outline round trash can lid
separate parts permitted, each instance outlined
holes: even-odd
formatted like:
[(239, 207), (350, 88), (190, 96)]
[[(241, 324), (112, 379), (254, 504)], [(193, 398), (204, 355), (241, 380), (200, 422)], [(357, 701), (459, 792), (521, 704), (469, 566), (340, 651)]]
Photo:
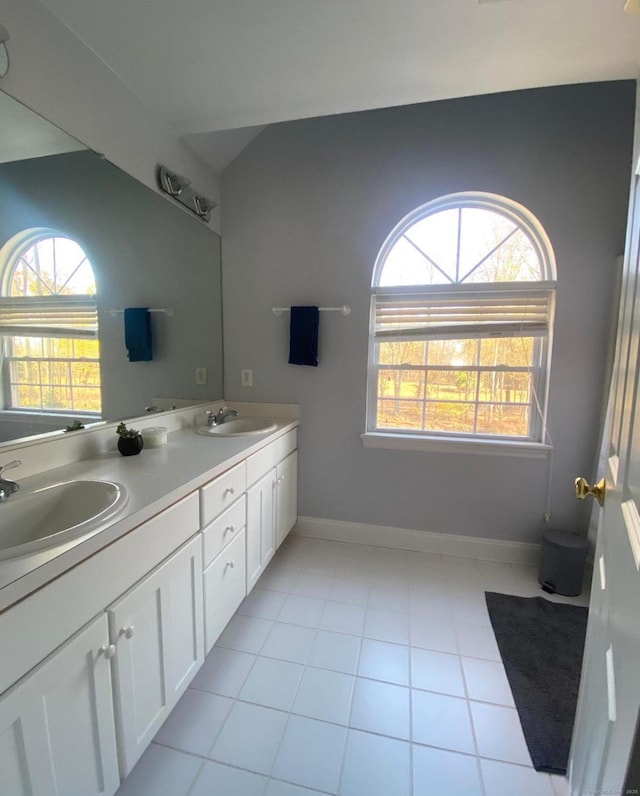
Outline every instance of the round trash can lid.
[(580, 549), (586, 548), (587, 544), (587, 540), (580, 534), (576, 532), (550, 529), (543, 533), (543, 539), (551, 544), (562, 547)]

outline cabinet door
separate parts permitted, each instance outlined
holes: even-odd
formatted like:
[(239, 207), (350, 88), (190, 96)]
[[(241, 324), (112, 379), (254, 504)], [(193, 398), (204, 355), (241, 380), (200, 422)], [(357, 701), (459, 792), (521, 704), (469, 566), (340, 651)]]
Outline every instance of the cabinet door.
[(246, 593), (245, 529), (242, 529), (233, 541), (226, 546), (204, 572), (205, 654), (207, 654), (242, 601)]
[(276, 476), (277, 487), (276, 494), (276, 550), (280, 546), (294, 525), (297, 519), (297, 451), (295, 451), (277, 465)]
[(0, 699), (0, 793), (12, 796), (91, 796), (114, 794), (120, 783), (118, 772), (112, 696), (110, 665), (105, 654), (109, 655), (107, 617), (103, 614), (73, 637), (21, 680)]
[(199, 535), (154, 570), (108, 609), (111, 640), (118, 650), (114, 658), (116, 719), (118, 726), (118, 748), (121, 777), (127, 776), (203, 662), (202, 569), (202, 547)]
[(247, 521), (246, 534), (247, 556), (247, 593), (251, 590), (262, 573), (275, 551), (275, 506), (276, 468), (272, 470), (247, 491)]

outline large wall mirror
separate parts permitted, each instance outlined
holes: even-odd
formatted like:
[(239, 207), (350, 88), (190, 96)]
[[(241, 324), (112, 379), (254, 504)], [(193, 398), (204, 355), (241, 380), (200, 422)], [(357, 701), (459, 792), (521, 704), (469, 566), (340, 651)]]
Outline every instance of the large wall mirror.
[[(144, 414), (145, 408), (159, 398), (205, 401), (223, 396), (220, 238), (202, 222), (141, 184), (10, 97), (0, 92), (0, 445), (35, 434), (62, 429), (74, 418), (99, 408), (97, 419), (114, 420)], [(46, 328), (51, 321), (41, 321), (44, 337), (12, 329), (8, 297), (34, 297), (33, 306), (41, 311), (50, 293), (68, 295), (94, 292), (98, 321), (98, 341), (80, 336), (72, 343), (57, 342), (59, 334)], [(128, 361), (122, 309), (135, 308), (171, 309), (173, 313), (151, 312), (152, 361)], [(206, 384), (196, 384), (196, 370), (206, 369)], [(71, 408), (64, 408), (70, 392), (75, 392)], [(41, 408), (34, 396), (40, 381)], [(84, 254), (91, 268), (81, 264)], [(6, 299), (3, 319), (1, 299)]]

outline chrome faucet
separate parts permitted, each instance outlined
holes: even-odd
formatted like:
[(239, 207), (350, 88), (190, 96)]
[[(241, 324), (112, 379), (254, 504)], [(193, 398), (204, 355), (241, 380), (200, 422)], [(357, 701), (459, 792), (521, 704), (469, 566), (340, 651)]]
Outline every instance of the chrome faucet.
[(207, 425), (212, 426), (216, 426), (225, 422), (229, 416), (235, 417), (239, 416), (239, 412), (233, 409), (229, 409), (224, 405), (217, 413), (209, 410), (205, 410), (205, 414), (207, 415)]
[(18, 491), (20, 487), (18, 483), (2, 477), (3, 471), (13, 469), (21, 465), (21, 460), (15, 460), (3, 466), (0, 466), (0, 502), (6, 501), (10, 495)]

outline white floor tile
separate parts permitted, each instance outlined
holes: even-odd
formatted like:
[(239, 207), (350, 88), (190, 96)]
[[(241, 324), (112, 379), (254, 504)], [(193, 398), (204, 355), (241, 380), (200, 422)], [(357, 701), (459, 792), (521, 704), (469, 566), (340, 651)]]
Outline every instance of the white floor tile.
[(475, 748), (467, 701), (462, 699), (418, 690), (412, 690), (412, 705), (413, 739), (419, 743), (439, 748), (471, 754), (475, 754)]
[(409, 644), (409, 615), (405, 613), (392, 612), (378, 609), (368, 609), (366, 616), (364, 635), (367, 637), (379, 640), (402, 644)]
[(429, 617), (450, 623), (452, 619), (450, 601), (448, 595), (443, 588), (421, 583), (412, 585), (409, 595), (409, 612), (414, 615)]
[[(484, 590), (538, 595), (536, 568), (499, 564), (289, 536), (254, 589), (243, 602), (186, 693), (117, 796), (336, 796), (537, 796), (566, 796), (566, 779), (533, 772), (486, 609)], [(586, 593), (572, 602), (583, 604), (589, 599)]]
[(361, 641), (360, 637), (345, 635), (327, 631), (319, 630), (315, 637), (307, 663), (312, 666), (341, 672), (349, 674), (355, 674), (357, 670)]
[(187, 689), (155, 737), (155, 742), (180, 750), (203, 756), (207, 754), (221, 729), (226, 718), (234, 703), (232, 699), (195, 690)]
[(407, 584), (390, 583), (383, 581), (377, 581), (370, 584), (368, 604), (369, 608), (375, 608), (406, 613), (409, 611), (409, 589)]
[(444, 620), (430, 617), (410, 615), (410, 637), (412, 645), (430, 650), (457, 654), (458, 650), (454, 628), (451, 620)]
[(117, 796), (186, 796), (202, 764), (202, 760), (193, 756), (151, 743), (129, 775), (117, 791)]
[(223, 728), (208, 755), (211, 759), (262, 774), (268, 774), (273, 764), (287, 721), (287, 713), (263, 707), (240, 702), (236, 702), (231, 711)]
[(297, 594), (314, 597), (322, 599), (327, 599), (333, 580), (333, 573), (329, 574), (311, 573), (308, 571), (304, 571), (297, 576), (292, 583), (290, 591)]
[(555, 775), (549, 775), (551, 785), (554, 796), (569, 796), (569, 785), (568, 780), (565, 776)]
[(365, 608), (361, 606), (330, 601), (325, 604), (319, 627), (324, 630), (360, 636), (363, 632), (365, 617)]
[(465, 688), (459, 656), (416, 648), (411, 648), (411, 685), (415, 688), (455, 696), (466, 697)]
[(278, 617), (278, 621), (293, 624), (315, 628), (319, 624), (325, 603), (324, 601), (317, 598), (294, 594), (289, 594), (285, 599)]
[(502, 662), (489, 661), (462, 657), (461, 658), (469, 699), (494, 703), (511, 707), (515, 706), (510, 686)]
[(349, 730), (342, 776), (339, 791), (340, 796), (411, 796), (410, 745), (405, 742), (353, 730)]
[(358, 676), (408, 686), (409, 682), (409, 654), (407, 646), (363, 638), (358, 670)]
[(480, 591), (476, 594), (460, 592), (451, 596), (451, 610), (454, 622), (462, 622), (471, 624), (475, 624), (490, 628), (491, 626), (488, 612), (484, 598), (484, 592)]
[(233, 796), (263, 796), (268, 781), (266, 777), (214, 762), (208, 762), (203, 767), (189, 796), (212, 796), (212, 794), (219, 794)]
[(355, 677), (350, 675), (306, 666), (292, 708), (293, 713), (320, 720), (344, 725), (348, 723)]
[(310, 788), (335, 793), (338, 783), (346, 736), (346, 728), (331, 724), (297, 716), (291, 716), (279, 751), (272, 772), (273, 777)]
[(270, 620), (275, 620), (286, 598), (285, 594), (255, 587), (251, 592), (242, 602), (238, 609), (238, 613), (265, 619)]
[(545, 774), (541, 774), (530, 768), (487, 760), (481, 760), (481, 767), (486, 796), (512, 796), (516, 794), (520, 796), (554, 796), (549, 776)]
[(402, 739), (409, 740), (410, 736), (410, 698), (409, 689), (401, 686), (361, 678), (357, 678), (354, 691), (353, 703), (350, 722), (351, 727), (365, 731)]
[(280, 571), (276, 568), (268, 567), (257, 582), (256, 588), (264, 589), (284, 593), (289, 593), (296, 577), (296, 574), (289, 571)]
[(329, 594), (329, 600), (336, 602), (346, 603), (363, 606), (366, 606), (368, 599), (368, 584), (366, 580), (356, 579), (347, 575), (336, 575), (333, 580)]
[(321, 792), (314, 790), (312, 790), (288, 783), (279, 780), (271, 779), (268, 784), (265, 796), (318, 796)]
[(478, 749), (478, 754), (483, 757), (530, 766), (531, 760), (522, 731), (517, 711), (512, 708), (486, 704), (477, 702), (470, 702)]
[(277, 622), (273, 625), (260, 653), (265, 656), (293, 662), (303, 664), (307, 661), (315, 635), (315, 629)]
[(217, 641), (216, 646), (233, 649), (250, 653), (255, 653), (259, 652), (274, 623), (264, 619), (236, 614), (232, 618)]
[(280, 660), (263, 657), (258, 657), (239, 694), (238, 698), (241, 700), (286, 711), (290, 710), (304, 667), (298, 664)]
[(484, 796), (481, 783), (478, 759), (475, 757), (413, 744), (414, 795), (419, 796), (440, 795), (444, 796), (448, 794), (464, 796)]
[(461, 622), (456, 622), (454, 626), (457, 638), (460, 655), (474, 658), (478, 658), (496, 661), (500, 661), (501, 657), (494, 633), (491, 627)]
[(235, 698), (238, 694), (244, 682), (256, 659), (256, 655), (214, 646), (208, 655), (203, 665), (198, 672), (191, 684), (191, 688)]

